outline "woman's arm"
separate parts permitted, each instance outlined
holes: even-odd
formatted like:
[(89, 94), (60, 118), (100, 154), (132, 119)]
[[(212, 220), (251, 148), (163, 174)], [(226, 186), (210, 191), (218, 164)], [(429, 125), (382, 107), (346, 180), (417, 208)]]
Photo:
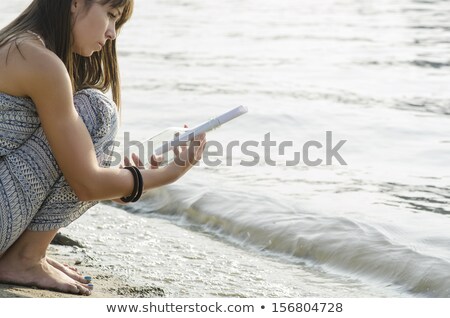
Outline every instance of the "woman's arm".
[[(22, 84), (21, 90), (31, 97), (35, 104), (44, 131), (57, 162), (67, 181), (80, 200), (84, 201), (112, 199), (130, 195), (133, 188), (133, 178), (130, 171), (122, 169), (102, 168), (98, 164), (92, 140), (82, 119), (78, 114), (73, 104), (73, 96), (70, 79), (65, 67), (59, 58), (50, 51), (43, 49), (36, 49), (25, 44), (20, 47), (24, 57), (17, 72), (17, 83)], [(191, 168), (193, 164), (188, 164), (184, 167), (170, 165), (161, 169), (148, 170), (142, 171), (145, 190), (164, 185), (175, 181)], [(184, 158), (190, 160), (196, 155), (193, 151), (185, 151)], [(199, 140), (204, 145), (204, 137)]]

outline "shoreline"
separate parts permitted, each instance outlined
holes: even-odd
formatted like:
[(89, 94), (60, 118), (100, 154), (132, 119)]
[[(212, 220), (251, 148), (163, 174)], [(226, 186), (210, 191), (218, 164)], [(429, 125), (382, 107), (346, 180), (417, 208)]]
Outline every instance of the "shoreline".
[(128, 211), (104, 204), (98, 204), (83, 215), (80, 219), (61, 230), (62, 234), (77, 240), (85, 247), (50, 245), (48, 255), (58, 261), (76, 266), (82, 274), (91, 276), (94, 289), (91, 296), (73, 295), (24, 287), (0, 284), (0, 298), (28, 297), (35, 298), (156, 298), (162, 297), (173, 298), (202, 298), (206, 297), (233, 298), (265, 298), (356, 297), (409, 297), (395, 287), (386, 287), (323, 271), (321, 268), (291, 262), (247, 248), (191, 228), (185, 224), (132, 211)]
[(39, 289), (35, 287), (29, 287), (0, 283), (0, 298), (94, 298), (150, 298), (165, 297), (165, 292), (161, 288), (152, 286), (139, 286), (127, 283), (126, 281), (108, 273), (97, 264), (86, 256), (85, 249), (70, 246), (50, 245), (48, 252), (48, 256), (64, 264), (76, 266), (81, 273), (92, 276), (92, 282), (94, 285), (94, 290), (90, 296), (74, 295), (54, 291)]

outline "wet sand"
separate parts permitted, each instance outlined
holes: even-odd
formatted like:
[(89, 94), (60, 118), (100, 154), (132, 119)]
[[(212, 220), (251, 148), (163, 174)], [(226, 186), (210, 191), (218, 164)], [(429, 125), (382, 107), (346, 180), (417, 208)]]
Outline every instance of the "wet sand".
[(101, 298), (144, 298), (164, 297), (165, 293), (161, 288), (152, 286), (133, 286), (122, 280), (111, 275), (99, 266), (90, 260), (81, 249), (75, 247), (65, 246), (51, 245), (49, 249), (48, 255), (54, 259), (65, 264), (74, 265), (82, 274), (91, 276), (94, 287), (94, 291), (90, 296), (72, 295), (53, 291), (43, 290), (31, 287), (27, 287), (5, 284), (0, 284), (0, 298), (71, 298), (78, 297)]

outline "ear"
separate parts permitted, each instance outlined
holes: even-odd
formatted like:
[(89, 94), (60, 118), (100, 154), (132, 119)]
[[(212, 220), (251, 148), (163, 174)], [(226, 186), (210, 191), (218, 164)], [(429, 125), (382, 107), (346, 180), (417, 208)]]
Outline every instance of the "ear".
[(80, 1), (78, 0), (72, 0), (71, 7), (71, 12), (73, 13), (77, 13), (80, 7)]

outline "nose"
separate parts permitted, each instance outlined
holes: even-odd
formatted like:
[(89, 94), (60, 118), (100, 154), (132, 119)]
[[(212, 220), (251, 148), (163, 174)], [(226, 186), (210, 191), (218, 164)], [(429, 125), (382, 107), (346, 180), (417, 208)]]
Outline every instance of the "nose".
[(116, 30), (115, 23), (110, 23), (107, 30), (106, 34), (106, 38), (110, 40), (115, 40), (117, 35)]

